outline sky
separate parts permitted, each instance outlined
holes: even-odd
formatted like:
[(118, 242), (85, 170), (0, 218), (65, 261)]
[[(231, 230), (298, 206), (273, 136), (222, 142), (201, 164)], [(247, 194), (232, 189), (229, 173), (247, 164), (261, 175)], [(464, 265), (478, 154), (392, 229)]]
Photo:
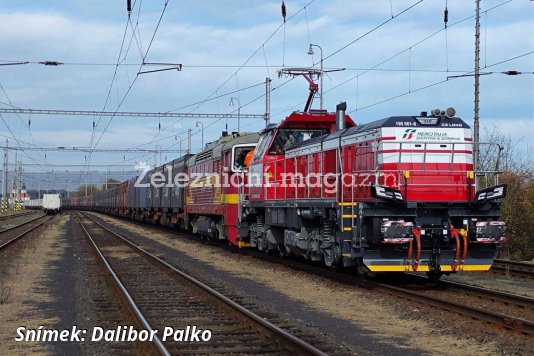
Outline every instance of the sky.
[[(292, 79), (277, 73), (280, 68), (321, 66), (320, 50), (314, 46), (315, 55), (307, 55), (310, 42), (322, 48), (324, 68), (333, 70), (324, 77), (324, 106), (332, 112), (339, 101), (347, 101), (349, 115), (359, 124), (395, 115), (414, 115), (436, 108), (452, 107), (469, 124), (473, 123), (474, 77), (462, 74), (471, 74), (474, 67), (475, 1), (455, 0), (286, 0), (286, 24), (280, 10), (281, 1), (259, 0), (167, 0), (132, 0), (133, 8), (129, 19), (125, 0), (90, 0), (52, 1), (4, 0), (0, 5), (0, 108), (166, 112), (209, 114), (237, 113), (262, 115), (265, 111), (265, 78), (271, 78), (271, 122), (279, 122), (294, 110), (302, 110), (308, 93), (308, 83), (301, 77)], [(481, 4), (480, 99), (481, 133), (494, 127), (514, 140), (526, 152), (534, 147), (534, 0), (482, 0)], [(145, 118), (35, 115), (3, 113), (0, 125), (0, 139), (9, 139), (10, 147), (95, 147), (99, 149), (187, 149), (187, 129), (192, 129), (192, 152), (198, 152), (202, 146), (200, 120), (204, 126), (204, 143), (217, 139), (228, 124), (228, 131), (237, 131), (237, 119)], [(136, 162), (146, 161), (150, 164), (177, 158), (178, 152), (163, 152), (160, 157), (151, 153), (80, 153), (26, 150), (17, 154), (22, 162), (27, 186), (69, 184), (74, 185), (100, 179), (86, 172), (105, 171), (125, 172), (132, 170)], [(241, 118), (241, 131), (259, 131), (265, 126), (264, 120)], [(161, 66), (140, 66), (144, 63), (180, 63), (183, 69), (141, 74), (137, 72), (168, 68)], [(58, 61), (65, 64), (58, 66), (43, 66), (39, 61)], [(517, 69), (523, 75), (509, 76), (500, 72)], [(443, 13), (447, 5), (448, 23), (445, 29)], [(30, 63), (19, 65), (4, 65), (18, 61)], [(14, 152), (10, 151), (10, 163), (15, 161)], [(317, 97), (313, 107), (318, 109), (319, 101)], [(64, 179), (66, 169), (72, 178)], [(236, 105), (229, 106), (232, 96)]]

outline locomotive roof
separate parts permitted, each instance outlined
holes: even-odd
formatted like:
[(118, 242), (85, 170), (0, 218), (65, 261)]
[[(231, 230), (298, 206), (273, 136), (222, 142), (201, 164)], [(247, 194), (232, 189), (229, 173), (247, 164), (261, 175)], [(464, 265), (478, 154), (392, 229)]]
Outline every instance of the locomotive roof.
[[(402, 123), (410, 122), (412, 127), (440, 127), (471, 128), (463, 120), (457, 117), (450, 118), (443, 116), (394, 116), (359, 125), (353, 128), (347, 129), (347, 134), (359, 132), (385, 127), (393, 127), (406, 126)], [(437, 119), (437, 124), (423, 124), (420, 120), (424, 120), (427, 119)]]
[[(294, 127), (311, 126), (316, 122), (325, 123), (325, 116), (335, 124), (336, 113), (330, 113), (325, 110), (324, 111), (316, 110), (312, 110), (309, 112), (303, 112), (297, 111), (293, 112), (278, 124), (271, 124), (262, 130), (259, 134), (278, 128), (290, 127)], [(346, 115), (346, 123), (347, 127), (352, 127), (356, 125), (349, 115)]]
[(259, 133), (235, 133), (227, 136), (223, 136), (216, 141), (211, 142), (207, 144), (203, 150), (197, 154), (191, 156), (187, 161), (187, 165), (189, 166), (214, 158), (220, 157), (223, 151), (225, 151), (233, 146), (238, 144), (257, 143), (259, 139)]

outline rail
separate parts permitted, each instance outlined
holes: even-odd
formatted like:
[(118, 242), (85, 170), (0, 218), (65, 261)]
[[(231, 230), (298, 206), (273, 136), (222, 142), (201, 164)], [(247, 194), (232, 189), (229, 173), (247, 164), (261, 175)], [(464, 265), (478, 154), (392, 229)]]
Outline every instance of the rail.
[[(521, 307), (525, 307), (534, 308), (534, 298), (532, 297), (496, 290), (478, 286), (447, 280), (441, 280), (437, 281), (431, 281), (439, 286), (461, 290), (470, 293), (477, 294), (486, 298), (500, 301), (504, 304), (514, 304)], [(430, 280), (427, 277), (411, 273), (407, 273), (410, 277), (426, 281)]]
[[(12, 227), (4, 229), (0, 231), (0, 250), (4, 249), (18, 240), (27, 235), (31, 232), (44, 224), (53, 217), (48, 217), (44, 215), (39, 217)], [(19, 229), (24, 226), (29, 225), (39, 220), (45, 219), (41, 222), (20, 233), (13, 237), (3, 240), (1, 237), (8, 233), (12, 232)]]
[[(428, 293), (415, 291), (381, 282), (370, 280), (363, 280), (356, 278), (353, 275), (329, 270), (319, 266), (310, 265), (296, 260), (282, 259), (260, 253), (253, 250), (244, 250), (239, 253), (245, 253), (259, 259), (274, 263), (283, 265), (306, 272), (315, 274), (346, 284), (355, 285), (373, 290), (378, 291), (397, 297), (421, 303), (425, 305), (456, 313), (465, 316), (496, 325), (508, 330), (514, 330), (518, 332), (527, 334), (534, 335), (534, 321), (527, 320), (502, 313), (485, 310), (469, 304), (430, 296), (426, 294)], [(532, 308), (532, 298), (513, 295), (508, 297), (516, 303), (526, 304)], [(491, 294), (495, 297), (502, 294), (500, 292), (491, 290)], [(473, 291), (478, 287), (473, 286)]]
[(489, 273), (497, 274), (521, 279), (524, 280), (534, 280), (534, 263), (529, 263), (513, 261), (496, 259), (493, 264), (489, 271)]
[[(143, 329), (149, 331), (150, 333), (154, 330), (149, 323), (122, 282), (113, 269), (89, 233), (78, 215), (78, 220), (81, 227), (94, 249), (98, 257), (100, 262), (111, 276), (116, 286), (117, 286), (130, 309), (135, 316), (138, 322)], [(170, 356), (171, 354), (157, 335), (154, 335), (153, 341), (153, 345), (160, 355)]]
[[(301, 355), (326, 355), (325, 353), (311, 345), (271, 323), (240, 305), (208, 286), (180, 270), (135, 244), (125, 237), (112, 230), (89, 215), (82, 212), (82, 215), (96, 224), (101, 228), (156, 264), (166, 269), (181, 279), (210, 297), (222, 303), (224, 307), (234, 312), (244, 322), (273, 342), (291, 353)], [(87, 229), (83, 229), (87, 235)], [(134, 302), (132, 298), (130, 296), (131, 301)]]
[[(282, 259), (272, 255), (268, 255), (254, 250), (240, 249), (238, 253), (247, 255), (257, 259), (284, 266), (297, 270), (321, 276), (344, 284), (353, 285), (368, 289), (381, 291), (385, 293), (406, 299), (420, 302), (426, 305), (453, 312), (502, 327), (506, 329), (534, 335), (534, 321), (513, 317), (505, 314), (488, 311), (469, 305), (429, 296), (424, 293), (417, 292), (367, 279), (358, 278), (353, 275), (336, 271), (290, 259)], [(507, 298), (509, 302), (534, 308), (534, 302), (533, 298), (472, 286), (455, 284), (449, 281), (438, 281), (440, 283), (468, 290), (503, 300)], [(230, 248), (215, 241), (206, 241), (189, 237), (188, 240), (203, 244), (209, 244), (236, 253), (235, 249)], [(167, 230), (159, 227), (148, 226), (147, 229), (158, 231)], [(135, 221), (134, 224), (141, 226), (147, 226)], [(416, 276), (420, 278), (426, 277)]]
[(372, 285), (389, 294), (414, 301), (423, 303), (434, 307), (453, 312), (497, 325), (507, 329), (511, 329), (523, 333), (534, 335), (534, 322), (520, 318), (514, 317), (501, 313), (487, 310), (466, 304), (443, 299), (430, 296), (423, 293), (402, 288), (382, 283), (373, 282)]
[(0, 221), (16, 218), (30, 215), (35, 214), (37, 213), (33, 211), (28, 212), (28, 211), (24, 212), (18, 213), (13, 214), (5, 215), (0, 216)]

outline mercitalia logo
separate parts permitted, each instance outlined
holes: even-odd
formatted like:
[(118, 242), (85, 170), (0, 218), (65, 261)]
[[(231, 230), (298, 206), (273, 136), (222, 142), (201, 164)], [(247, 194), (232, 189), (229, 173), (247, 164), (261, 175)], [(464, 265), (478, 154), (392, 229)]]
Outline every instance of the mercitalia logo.
[(416, 129), (406, 129), (403, 136), (403, 139), (405, 139), (409, 140), (413, 138), (413, 134), (416, 133)]

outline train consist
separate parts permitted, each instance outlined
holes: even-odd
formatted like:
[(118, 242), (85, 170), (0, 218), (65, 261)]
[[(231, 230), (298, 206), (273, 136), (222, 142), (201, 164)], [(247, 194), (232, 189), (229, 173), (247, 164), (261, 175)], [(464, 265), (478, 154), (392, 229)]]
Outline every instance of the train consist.
[(97, 195), (71, 199), (62, 203), (66, 208), (90, 210), (129, 217), (136, 220), (159, 224), (225, 241), (240, 248), (251, 248), (318, 261), (332, 267), (355, 267), (374, 272), (391, 272), (420, 271), (438, 277), (443, 273), (486, 270), (490, 268), (495, 253), (505, 235), (505, 224), (499, 220), (500, 202), (506, 193), (506, 185), (496, 185), (477, 191), (477, 179), (483, 172), (474, 172), (473, 149), (470, 127), (450, 110), (412, 116), (391, 117), (357, 126), (345, 112), (347, 104), (341, 103), (334, 114), (324, 111), (294, 112), (279, 124), (270, 126), (258, 133), (224, 133), (220, 139), (209, 144), (198, 154), (184, 156), (151, 170), (147, 169), (136, 178), (122, 183)]

